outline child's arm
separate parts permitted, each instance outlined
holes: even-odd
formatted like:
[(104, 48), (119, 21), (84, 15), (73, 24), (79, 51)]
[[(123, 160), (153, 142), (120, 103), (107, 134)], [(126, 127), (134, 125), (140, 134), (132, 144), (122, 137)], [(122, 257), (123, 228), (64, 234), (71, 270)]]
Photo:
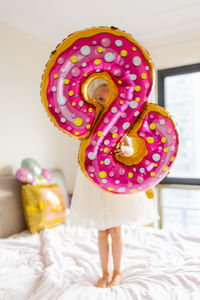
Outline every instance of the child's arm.
[(132, 139), (126, 136), (124, 136), (124, 137), (121, 141), (118, 148), (115, 151), (116, 154), (120, 156), (132, 156), (134, 152), (133, 148)]

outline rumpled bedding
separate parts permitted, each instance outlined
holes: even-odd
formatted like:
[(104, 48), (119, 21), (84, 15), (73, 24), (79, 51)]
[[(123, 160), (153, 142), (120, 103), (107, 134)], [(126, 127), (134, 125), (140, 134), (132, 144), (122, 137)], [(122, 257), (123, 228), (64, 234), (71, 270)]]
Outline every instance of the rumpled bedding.
[[(133, 228), (128, 225), (122, 225), (123, 245), (122, 270), (122, 280), (121, 285), (110, 288), (96, 288), (94, 285), (101, 276), (101, 271), (98, 253), (97, 230), (78, 227), (71, 227), (67, 224), (50, 229), (46, 229), (38, 234), (30, 234), (27, 230), (5, 239), (0, 239), (0, 299), (5, 300), (57, 300), (107, 300), (130, 300), (200, 300), (200, 230), (195, 232), (183, 231), (161, 230), (148, 227), (139, 227)], [(113, 263), (111, 259), (109, 267), (112, 271)]]

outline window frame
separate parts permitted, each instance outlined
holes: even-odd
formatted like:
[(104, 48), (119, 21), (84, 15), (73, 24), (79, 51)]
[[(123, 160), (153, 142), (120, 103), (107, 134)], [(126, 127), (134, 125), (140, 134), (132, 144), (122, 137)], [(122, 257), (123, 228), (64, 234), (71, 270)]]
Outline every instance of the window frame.
[[(165, 107), (165, 102), (164, 85), (164, 81), (166, 77), (178, 75), (200, 72), (200, 63), (196, 63), (198, 64), (193, 64), (181, 66), (173, 68), (164, 69), (158, 70), (158, 105), (164, 107)], [(177, 177), (167, 177), (167, 176), (159, 183), (162, 184), (170, 184), (191, 185), (200, 185), (200, 178), (189, 178), (185, 177), (181, 178)]]
[(159, 228), (161, 229), (166, 227), (163, 227), (163, 217), (164, 213), (163, 204), (162, 193), (162, 189), (177, 189), (194, 190), (200, 190), (200, 186), (199, 185), (177, 184), (168, 184), (161, 182), (163, 183), (158, 184), (157, 188), (158, 206), (158, 210), (160, 217), (159, 224)]

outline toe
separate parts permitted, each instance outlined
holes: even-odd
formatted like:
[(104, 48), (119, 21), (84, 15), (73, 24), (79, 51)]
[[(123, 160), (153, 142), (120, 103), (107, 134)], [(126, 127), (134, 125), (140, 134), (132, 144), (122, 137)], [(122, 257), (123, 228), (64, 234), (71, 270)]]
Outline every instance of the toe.
[(108, 280), (104, 278), (101, 278), (95, 285), (95, 287), (102, 288), (108, 287), (107, 286)]

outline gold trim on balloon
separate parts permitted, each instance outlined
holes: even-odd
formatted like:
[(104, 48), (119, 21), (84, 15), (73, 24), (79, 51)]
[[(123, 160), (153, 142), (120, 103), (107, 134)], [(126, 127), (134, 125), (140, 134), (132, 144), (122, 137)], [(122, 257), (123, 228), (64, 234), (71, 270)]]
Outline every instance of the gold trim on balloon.
[(81, 92), (86, 102), (87, 102), (93, 105), (99, 110), (99, 107), (101, 107), (100, 111), (101, 109), (102, 111), (102, 105), (98, 103), (95, 99), (91, 98), (89, 94), (89, 87), (91, 83), (95, 80), (100, 79), (104, 80), (108, 83), (109, 87), (109, 94), (103, 106), (106, 110), (115, 99), (118, 95), (118, 88), (113, 81), (113, 80), (109, 73), (105, 71), (97, 73), (91, 73), (93, 74), (89, 75), (87, 79), (82, 83), (81, 88)]

